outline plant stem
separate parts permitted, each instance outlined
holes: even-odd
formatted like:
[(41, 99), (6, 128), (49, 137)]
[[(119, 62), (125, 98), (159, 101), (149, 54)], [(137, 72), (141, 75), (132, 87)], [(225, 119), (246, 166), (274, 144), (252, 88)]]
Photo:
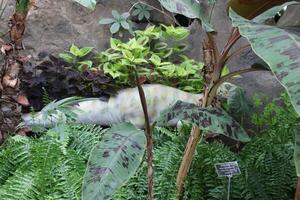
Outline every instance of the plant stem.
[(138, 88), (139, 95), (142, 106), (143, 111), (145, 120), (145, 129), (146, 129), (145, 133), (147, 141), (147, 161), (148, 169), (147, 173), (148, 183), (148, 200), (152, 200), (153, 198), (153, 172), (154, 174), (153, 165), (153, 144), (152, 131), (149, 118), (146, 99), (144, 91), (140, 83), (137, 71), (135, 70), (134, 70), (136, 82), (136, 84)]
[(295, 200), (300, 200), (300, 177), (298, 177), (297, 180), (297, 185), (296, 189)]

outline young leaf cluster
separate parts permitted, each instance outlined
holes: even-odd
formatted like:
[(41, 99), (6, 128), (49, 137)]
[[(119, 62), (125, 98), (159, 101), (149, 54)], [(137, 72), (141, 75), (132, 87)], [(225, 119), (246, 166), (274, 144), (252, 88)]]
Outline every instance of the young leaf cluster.
[(193, 92), (199, 92), (202, 84), (202, 79), (200, 76), (200, 70), (202, 69), (203, 65), (183, 55), (183, 51), (187, 49), (187, 45), (183, 44), (182, 40), (186, 38), (190, 32), (186, 29), (181, 27), (165, 26), (163, 25), (159, 27), (152, 26), (142, 31), (135, 31), (136, 36), (127, 42), (123, 42), (117, 39), (111, 38), (111, 47), (105, 51), (100, 53), (98, 57), (100, 65), (99, 66), (105, 73), (110, 75), (118, 82), (122, 84), (130, 84), (131, 76), (133, 69), (137, 70), (140, 76), (144, 76), (147, 82), (154, 83), (161, 83), (178, 87), (181, 89)]
[(84, 72), (82, 71), (86, 71), (92, 67), (93, 63), (91, 60), (85, 59), (83, 58), (86, 56), (95, 48), (91, 47), (86, 47), (80, 48), (72, 44), (72, 45), (70, 48), (69, 52), (65, 53), (60, 53), (59, 56), (61, 58), (66, 62), (77, 66), (79, 71)]
[(149, 20), (151, 15), (150, 11), (153, 9), (148, 6), (144, 4), (138, 3), (140, 4), (135, 5), (134, 8), (133, 13), (132, 11), (132, 16), (137, 16), (139, 21), (143, 20), (144, 19)]
[(121, 29), (127, 30), (132, 33), (131, 23), (132, 23), (129, 18), (130, 14), (131, 13), (125, 12), (121, 14), (117, 11), (116, 10), (112, 10), (112, 18), (104, 18), (99, 21), (100, 24), (111, 24), (110, 28), (110, 32), (113, 34), (118, 32)]

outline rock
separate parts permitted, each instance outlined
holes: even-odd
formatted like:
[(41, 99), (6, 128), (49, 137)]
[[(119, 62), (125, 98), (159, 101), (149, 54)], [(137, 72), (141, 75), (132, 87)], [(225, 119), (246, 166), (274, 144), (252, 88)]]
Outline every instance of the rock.
[[(37, 8), (30, 12), (27, 23), (27, 27), (24, 39), (24, 43), (29, 53), (33, 55), (35, 59), (38, 59), (38, 55), (50, 53), (57, 54), (68, 49), (72, 43), (81, 46), (92, 46), (99, 50), (103, 50), (108, 48), (111, 35), (109, 29), (109, 25), (100, 25), (98, 22), (100, 18), (106, 18), (111, 17), (111, 11), (114, 9), (119, 11), (120, 13), (128, 11), (135, 1), (134, 0), (124, 3), (124, 0), (99, 0), (95, 11), (91, 11), (70, 0), (39, 0), (36, 4)], [(260, 72), (244, 74), (242, 79), (236, 80), (234, 82), (244, 87), (251, 96), (254, 93), (262, 93), (272, 97), (277, 96), (283, 89), (271, 73)], [(219, 0), (212, 19), (218, 33), (216, 39), (219, 49), (222, 50), (229, 36), (231, 29), (231, 24), (226, 9), (227, 1)], [(204, 34), (199, 23), (195, 20), (193, 24), (189, 27), (191, 31), (191, 35), (186, 42), (190, 45), (188, 55), (197, 60), (201, 61), (202, 57), (202, 42)], [(242, 69), (256, 62), (263, 62), (250, 50), (249, 50), (231, 60), (228, 65), (231, 70), (235, 70)], [(9, 5), (4, 15), (5, 20), (0, 21), (0, 29), (3, 33), (7, 26), (8, 16), (12, 13), (13, 7), (13, 2), (9, 0)], [(153, 14), (151, 20), (157, 23), (163, 22), (166, 23), (171, 23), (170, 19), (164, 15), (156, 11), (152, 11)], [(235, 49), (243, 46), (248, 43), (244, 38), (235, 45)], [(152, 0), (147, 0), (146, 2), (160, 9), (159, 2)]]

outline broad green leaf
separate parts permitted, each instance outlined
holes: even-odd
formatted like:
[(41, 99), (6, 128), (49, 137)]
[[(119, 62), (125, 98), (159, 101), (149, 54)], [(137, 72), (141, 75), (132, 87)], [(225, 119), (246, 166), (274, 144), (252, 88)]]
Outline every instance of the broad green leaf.
[(198, 0), (198, 2), (195, 0), (159, 0), (159, 1), (164, 8), (171, 12), (181, 14), (189, 18), (197, 18), (201, 20), (202, 25), (205, 30), (209, 32), (213, 31), (213, 27), (210, 23), (210, 13), (212, 13), (212, 9), (215, 7), (213, 5), (209, 3), (209, 0)]
[(96, 5), (96, 0), (72, 0), (76, 2), (77, 2), (83, 6), (92, 10), (94, 10)]
[(113, 34), (119, 31), (120, 27), (120, 23), (116, 22), (115, 23), (114, 22), (110, 28), (110, 32)]
[(112, 10), (112, 17), (113, 15), (114, 19), (119, 20), (121, 19), (121, 16), (118, 11), (114, 10)]
[(124, 29), (128, 30), (130, 27), (129, 23), (127, 21), (123, 20), (122, 22), (121, 20), (121, 25)]
[(292, 104), (299, 115), (300, 113), (300, 43), (300, 30), (295, 28), (294, 30), (285, 29), (273, 26), (267, 25), (262, 24), (247, 20), (239, 16), (231, 10), (230, 15), (234, 26), (239, 28), (241, 35), (248, 39), (254, 52), (260, 57), (267, 63), (274, 74), (279, 81), (284, 87), (287, 91), (291, 99)]
[(79, 62), (80, 66), (79, 64), (78, 69), (82, 72), (87, 70), (88, 69), (92, 68), (93, 62), (89, 60), (87, 60)]
[(68, 63), (72, 63), (74, 59), (74, 58), (71, 54), (67, 53), (60, 53), (59, 56), (61, 58), (66, 62)]
[(115, 19), (109, 18), (106, 18), (102, 19), (98, 22), (101, 24), (105, 25), (106, 24), (110, 24), (115, 22)]
[(130, 13), (129, 12), (125, 12), (121, 14), (121, 16), (123, 19), (127, 19), (130, 15)]
[(280, 11), (284, 9), (284, 7), (288, 6), (292, 4), (299, 3), (299, 2), (294, 1), (292, 2), (288, 2), (282, 5), (276, 6), (266, 11), (253, 19), (254, 22), (261, 23), (265, 22), (266, 20), (272, 18)]
[(155, 49), (159, 50), (164, 49), (168, 47), (168, 44), (164, 42), (160, 42), (156, 43), (154, 47), (155, 47)]
[(84, 47), (80, 49), (80, 52), (79, 57), (83, 57), (90, 53), (94, 48), (95, 47)]
[(78, 56), (80, 55), (80, 49), (76, 46), (73, 44), (72, 45), (70, 48), (70, 53), (77, 57)]
[(91, 152), (83, 182), (82, 200), (104, 200), (109, 199), (112, 194), (120, 187), (132, 176), (133, 176), (141, 163), (144, 152), (146, 140), (143, 131), (139, 130), (130, 123), (123, 123), (113, 127), (105, 134), (100, 142), (95, 146)]
[(157, 125), (162, 126), (167, 125), (169, 121), (176, 119), (179, 120), (185, 120), (190, 122), (197, 126), (201, 129), (205, 131), (209, 131), (217, 134), (221, 134), (227, 136), (238, 141), (247, 142), (251, 140), (243, 128), (231, 117), (223, 110), (221, 108), (217, 108), (213, 107), (203, 108), (194, 104), (182, 102), (183, 101), (177, 101), (171, 108), (166, 110), (162, 112), (160, 116), (157, 120)]
[(153, 53), (149, 60), (155, 65), (157, 65), (157, 66), (161, 64), (161, 58), (158, 56), (154, 54)]
[(111, 38), (110, 41), (111, 48), (115, 50), (119, 50), (119, 49), (118, 45), (123, 43), (122, 42), (122, 41), (119, 40), (114, 38)]

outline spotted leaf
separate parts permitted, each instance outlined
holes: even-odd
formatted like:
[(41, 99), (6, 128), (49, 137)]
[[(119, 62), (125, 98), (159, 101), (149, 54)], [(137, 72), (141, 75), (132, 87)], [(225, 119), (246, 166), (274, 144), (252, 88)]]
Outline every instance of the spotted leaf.
[(204, 0), (159, 0), (159, 1), (164, 8), (171, 12), (181, 14), (189, 18), (197, 18), (201, 20), (202, 25), (205, 30), (209, 32), (213, 31), (213, 27), (211, 23), (210, 22), (210, 17), (212, 12), (214, 8), (214, 1)]
[(87, 166), (87, 169), (84, 177), (82, 197), (83, 200), (102, 200), (109, 199), (111, 195), (131, 177), (136, 171), (143, 157), (145, 146), (145, 136), (143, 131), (139, 130), (130, 123), (123, 123), (113, 127), (105, 134), (100, 142), (95, 146), (91, 152)]
[(162, 112), (160, 116), (157, 120), (157, 126), (163, 126), (167, 124), (172, 120), (185, 120), (190, 122), (197, 126), (201, 129), (205, 131), (209, 131), (217, 134), (221, 134), (242, 142), (248, 142), (250, 139), (244, 129), (231, 117), (223, 110), (219, 108), (210, 107), (204, 108), (198, 106), (194, 104), (186, 103), (181, 101), (177, 101), (171, 108), (166, 110)]
[(300, 29), (295, 27), (296, 28), (282, 28), (263, 24), (248, 20), (238, 16), (235, 12), (231, 10), (230, 15), (232, 22), (234, 26), (239, 28), (241, 35), (248, 39), (254, 52), (266, 62), (278, 80), (283, 86), (287, 91), (291, 99), (293, 105), (298, 114), (300, 114), (300, 45)]

